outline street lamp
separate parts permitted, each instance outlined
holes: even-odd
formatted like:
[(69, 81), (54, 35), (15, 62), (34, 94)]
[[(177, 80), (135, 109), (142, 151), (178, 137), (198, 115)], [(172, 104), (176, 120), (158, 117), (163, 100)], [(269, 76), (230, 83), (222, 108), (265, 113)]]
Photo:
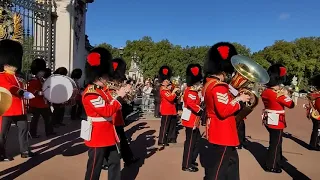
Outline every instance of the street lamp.
[(124, 53), (124, 48), (121, 46), (119, 49), (119, 52), (121, 59)]

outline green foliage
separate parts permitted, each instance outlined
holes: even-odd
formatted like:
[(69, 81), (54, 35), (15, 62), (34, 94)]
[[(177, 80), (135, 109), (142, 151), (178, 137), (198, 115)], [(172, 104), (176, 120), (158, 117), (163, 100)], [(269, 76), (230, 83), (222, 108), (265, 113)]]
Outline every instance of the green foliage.
[(31, 55), (33, 51), (34, 38), (30, 36), (31, 37), (24, 37), (23, 42), (23, 46), (24, 54), (22, 64), (22, 72), (26, 74), (27, 74), (30, 69), (31, 64), (33, 60), (33, 56)]
[[(239, 54), (250, 57), (265, 68), (268, 68), (271, 64), (280, 63), (286, 66), (288, 71), (289, 77), (297, 76), (300, 83), (300, 89), (307, 85), (308, 79), (320, 70), (320, 37), (303, 37), (295, 40), (291, 42), (289, 42), (282, 40), (277, 41), (271, 46), (266, 47), (260, 51), (252, 53), (250, 49), (244, 45), (235, 42), (233, 43)], [(145, 36), (138, 40), (127, 41), (124, 50), (123, 57), (127, 63), (129, 68), (132, 57), (135, 51), (138, 57), (137, 63), (143, 72), (144, 77), (154, 77), (158, 72), (159, 68), (163, 65), (168, 65), (172, 67), (174, 75), (184, 77), (185, 75), (185, 70), (188, 64), (193, 63), (200, 63), (202, 66), (206, 57), (209, 46), (192, 46), (180, 47), (182, 46), (172, 44), (169, 40), (165, 39), (158, 42), (153, 41), (151, 37)], [(119, 50), (106, 43), (98, 45), (99, 46), (105, 47), (110, 50), (114, 57), (120, 57)]]

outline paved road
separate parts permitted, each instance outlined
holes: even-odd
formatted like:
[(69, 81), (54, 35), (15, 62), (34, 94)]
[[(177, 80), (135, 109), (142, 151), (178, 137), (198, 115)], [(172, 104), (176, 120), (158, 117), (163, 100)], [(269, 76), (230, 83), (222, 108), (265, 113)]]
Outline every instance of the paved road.
[[(280, 174), (272, 174), (263, 171), (260, 164), (263, 164), (268, 143), (268, 133), (261, 124), (260, 115), (262, 107), (259, 105), (246, 122), (247, 133), (248, 139), (252, 142), (247, 150), (239, 150), (240, 164), (240, 172), (242, 180), (284, 180), (295, 179), (299, 180), (310, 179), (316, 180), (320, 178), (319, 162), (320, 156), (320, 152), (309, 151), (305, 147), (309, 141), (312, 125), (305, 117), (305, 112), (300, 101), (298, 105), (294, 110), (287, 111), (287, 117), (288, 127), (285, 131), (292, 134), (292, 138), (284, 138), (283, 153), (287, 160), (284, 166), (284, 172)], [(0, 163), (0, 178), (5, 179), (36, 180), (77, 180), (83, 179), (85, 171), (87, 158), (86, 149), (79, 137), (79, 122), (71, 122), (66, 120), (69, 124), (65, 127), (58, 129), (60, 136), (50, 139), (41, 138), (36, 140), (32, 140), (32, 148), (41, 154), (38, 157), (27, 160), (22, 159), (18, 156), (16, 156), (14, 161)], [(140, 120), (132, 123), (127, 127), (127, 135), (132, 137), (132, 141), (131, 145), (136, 155), (142, 158), (140, 162), (129, 168), (122, 168), (122, 180), (175, 180), (179, 179), (188, 180), (199, 180), (203, 178), (203, 171), (201, 167), (198, 173), (190, 173), (181, 171), (181, 163), (183, 147), (183, 142), (185, 137), (184, 130), (180, 130), (180, 132), (177, 144), (171, 146), (160, 152), (155, 150), (159, 126), (160, 121), (148, 120), (148, 117), (140, 117)], [(16, 132), (16, 128), (14, 126), (10, 134), (8, 151), (11, 155), (18, 155)], [(107, 179), (107, 172), (103, 171), (100, 179)]]

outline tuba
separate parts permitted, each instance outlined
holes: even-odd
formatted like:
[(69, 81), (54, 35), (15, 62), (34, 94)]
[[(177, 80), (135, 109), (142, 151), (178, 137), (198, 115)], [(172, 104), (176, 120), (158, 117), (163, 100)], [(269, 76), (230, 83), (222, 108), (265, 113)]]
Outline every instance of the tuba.
[(267, 71), (253, 60), (247, 57), (240, 55), (234, 55), (231, 59), (232, 66), (235, 68), (236, 72), (231, 80), (230, 85), (240, 93), (244, 93), (250, 95), (250, 101), (245, 103), (245, 107), (237, 113), (236, 118), (237, 121), (242, 120), (249, 115), (258, 104), (260, 95), (259, 88), (263, 85), (268, 83), (270, 79)]
[(11, 107), (12, 99), (12, 94), (6, 89), (2, 87), (0, 87), (0, 116), (1, 116)]

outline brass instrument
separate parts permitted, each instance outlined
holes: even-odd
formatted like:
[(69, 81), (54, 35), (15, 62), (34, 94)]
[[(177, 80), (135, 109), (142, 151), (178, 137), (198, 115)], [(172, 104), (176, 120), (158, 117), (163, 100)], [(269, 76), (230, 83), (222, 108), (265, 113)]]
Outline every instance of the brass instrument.
[(12, 94), (6, 89), (2, 87), (0, 87), (0, 116), (4, 114), (10, 107), (12, 103)]
[[(117, 95), (117, 89), (118, 91), (121, 87), (125, 87), (128, 85), (124, 82), (108, 82), (107, 84), (109, 90), (110, 88), (111, 92), (110, 92), (112, 97), (115, 98)], [(130, 103), (134, 100), (135, 96), (135, 91), (131, 90), (132, 91), (127, 91), (127, 92), (124, 98), (123, 99), (128, 103)]]
[(308, 98), (309, 104), (305, 107), (307, 110), (307, 114), (308, 118), (313, 117), (311, 118), (318, 119), (320, 118), (320, 107), (316, 107), (315, 102), (316, 99), (320, 98), (320, 93), (319, 91), (315, 91), (317, 92), (309, 93), (307, 96), (307, 100)]
[(176, 89), (174, 88), (179, 88), (179, 90), (175, 93), (177, 94), (181, 94), (180, 86), (180, 82), (179, 78), (174, 78), (172, 81), (172, 90)]
[(249, 115), (258, 104), (260, 95), (259, 91), (259, 87), (262, 83), (262, 85), (269, 83), (270, 78), (267, 71), (253, 60), (247, 57), (240, 55), (236, 55), (231, 58), (231, 60), (232, 66), (235, 68), (236, 72), (234, 76), (233, 76), (231, 80), (230, 85), (241, 93), (243, 93), (248, 94), (251, 98), (249, 102), (245, 103), (245, 107), (236, 115), (236, 119), (237, 121), (242, 120)]
[[(282, 84), (281, 83), (280, 88), (279, 90), (276, 90), (277, 96), (278, 97), (285, 95), (287, 95), (291, 97), (292, 97), (294, 91), (293, 87), (289, 86), (286, 86)], [(286, 90), (288, 93), (285, 93)]]

